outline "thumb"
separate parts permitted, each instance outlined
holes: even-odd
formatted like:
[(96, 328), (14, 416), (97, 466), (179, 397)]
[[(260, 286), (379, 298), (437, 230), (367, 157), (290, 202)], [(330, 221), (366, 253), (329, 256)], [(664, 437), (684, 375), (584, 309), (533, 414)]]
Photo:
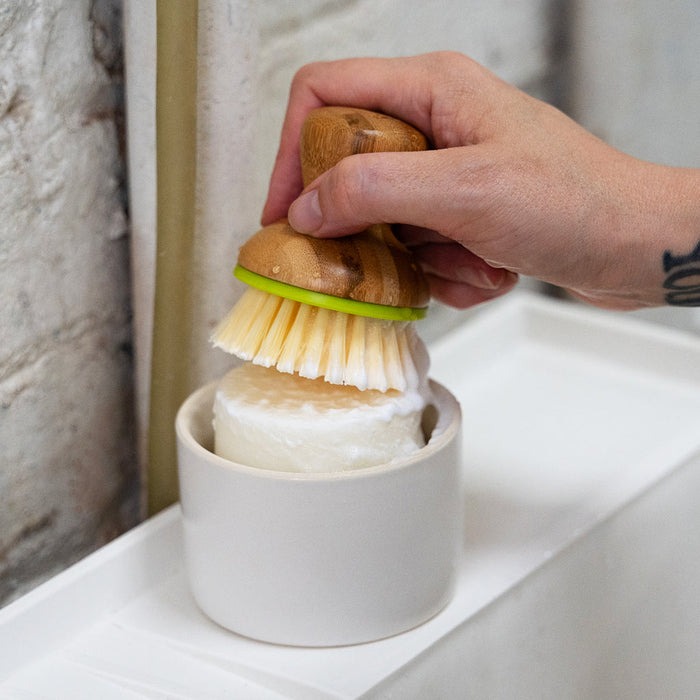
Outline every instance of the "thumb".
[(478, 216), (483, 202), (483, 162), (479, 145), (445, 149), (437, 151), (359, 154), (347, 157), (310, 184), (290, 206), (288, 216), (291, 226), (299, 232), (320, 237), (333, 237), (358, 232), (373, 224), (385, 222), (408, 224), (435, 230), (451, 237), (473, 216)]

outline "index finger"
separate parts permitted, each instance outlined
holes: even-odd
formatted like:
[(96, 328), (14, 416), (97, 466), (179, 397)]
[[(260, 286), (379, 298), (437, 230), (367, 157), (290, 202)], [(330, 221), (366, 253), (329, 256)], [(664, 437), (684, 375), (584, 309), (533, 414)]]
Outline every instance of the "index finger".
[(434, 140), (432, 119), (433, 91), (435, 80), (435, 65), (445, 54), (429, 55), (391, 59), (377, 58), (357, 58), (309, 64), (298, 71), (292, 83), (278, 151), (270, 182), (268, 196), (263, 212), (262, 223), (267, 224), (286, 215), (289, 206), (302, 190), (302, 183), (299, 153), (299, 137), (304, 119), (311, 110), (326, 105), (343, 105), (380, 111), (404, 120), (419, 129), (430, 140)]

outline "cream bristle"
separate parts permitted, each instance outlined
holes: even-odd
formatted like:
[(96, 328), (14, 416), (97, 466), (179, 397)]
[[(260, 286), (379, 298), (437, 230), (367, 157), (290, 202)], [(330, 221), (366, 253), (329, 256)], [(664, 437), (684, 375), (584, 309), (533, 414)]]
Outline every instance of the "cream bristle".
[(407, 387), (407, 382), (402, 367), (401, 356), (397, 334), (405, 334), (405, 323), (401, 322), (385, 322), (382, 333), (383, 347), (383, 362), (386, 375), (386, 382), (388, 387), (396, 389), (403, 392)]
[(270, 295), (250, 287), (244, 294), (232, 310), (220, 323), (214, 331), (210, 339), (215, 347), (219, 347), (246, 360), (252, 360), (256, 352), (250, 352), (250, 336), (251, 328), (260, 317)]
[(388, 384), (385, 367), (383, 336), (387, 322), (375, 319), (368, 319), (366, 326), (366, 343), (365, 360), (367, 375), (367, 381), (368, 385), (384, 393), (388, 388)]
[(287, 299), (250, 287), (214, 331), (210, 340), (214, 345), (245, 360), (287, 373), (296, 373), (311, 379), (322, 377), (331, 384), (345, 384), (384, 392), (391, 388), (400, 391), (418, 387), (426, 375), (429, 361), (425, 347), (411, 322), (379, 320), (323, 309)]
[(233, 352), (232, 348), (237, 347), (240, 337), (246, 333), (264, 302), (259, 296), (246, 293), (219, 324), (211, 335), (210, 340), (215, 347), (220, 347), (229, 352)]
[(315, 308), (309, 326), (309, 332), (305, 340), (304, 346), (299, 357), (299, 366), (298, 371), (300, 376), (308, 378), (316, 378), (320, 376), (320, 370), (325, 354), (325, 345), (327, 341), (327, 332), (330, 326), (330, 317), (333, 312), (326, 309), (319, 308)]
[(403, 374), (409, 386), (417, 386), (419, 382), (419, 378), (416, 366), (413, 361), (411, 344), (409, 336), (410, 331), (406, 330), (398, 335), (400, 357)]
[(241, 346), (240, 356), (244, 359), (254, 359), (266, 337), (270, 327), (274, 321), (281, 303), (281, 298), (271, 295), (267, 295), (268, 297), (248, 331), (246, 335), (245, 341)]
[(332, 384), (343, 384), (345, 377), (345, 368), (347, 360), (346, 346), (348, 342), (347, 329), (349, 318), (346, 314), (333, 311), (331, 315), (327, 342), (324, 357), (320, 364), (319, 375), (324, 377), (326, 381)]
[(288, 335), (291, 328), (295, 321), (299, 308), (299, 303), (280, 298), (281, 302), (276, 314), (258, 351), (252, 361), (257, 364), (267, 367), (271, 367), (277, 364), (285, 339)]
[(400, 334), (399, 339), (399, 344), (403, 370), (408, 386), (418, 387), (427, 376), (430, 362), (428, 353), (426, 347), (414, 328), (413, 324), (407, 324), (404, 333)]
[(294, 373), (297, 369), (297, 360), (300, 348), (302, 347), (305, 337), (307, 320), (312, 312), (312, 307), (305, 304), (298, 304), (298, 311), (282, 345), (276, 367), (280, 371), (288, 373)]
[(350, 332), (350, 338), (347, 350), (347, 356), (344, 379), (343, 383), (355, 386), (361, 390), (368, 389), (368, 380), (366, 368), (366, 318), (359, 316), (352, 316), (350, 321), (351, 325)]

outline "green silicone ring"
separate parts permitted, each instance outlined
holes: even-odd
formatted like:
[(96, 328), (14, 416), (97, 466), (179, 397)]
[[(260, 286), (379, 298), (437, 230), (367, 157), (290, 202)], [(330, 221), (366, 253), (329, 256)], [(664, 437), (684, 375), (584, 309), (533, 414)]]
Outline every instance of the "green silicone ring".
[(244, 283), (268, 293), (302, 303), (339, 312), (377, 319), (401, 321), (414, 321), (424, 318), (427, 312), (427, 308), (396, 307), (385, 305), (342, 298), (305, 289), (268, 278), (236, 265), (234, 275)]

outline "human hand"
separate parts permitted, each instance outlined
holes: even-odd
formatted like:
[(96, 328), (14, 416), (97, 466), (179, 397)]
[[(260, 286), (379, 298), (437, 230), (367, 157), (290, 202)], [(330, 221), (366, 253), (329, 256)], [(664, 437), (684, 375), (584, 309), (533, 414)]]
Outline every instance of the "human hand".
[[(665, 167), (636, 160), (603, 143), (556, 109), (519, 91), (466, 57), (452, 52), (396, 59), (354, 59), (309, 65), (300, 70), (294, 80), (263, 216), (263, 225), (287, 215), (296, 230), (320, 237), (352, 234), (380, 221), (401, 224), (399, 235), (414, 251), (428, 276), (433, 296), (453, 306), (466, 307), (502, 294), (513, 286), (520, 273), (563, 287), (579, 298), (607, 308), (627, 309), (668, 303), (668, 272), (662, 263), (665, 251), (687, 256), (700, 239), (700, 177), (698, 171)], [(350, 156), (315, 180), (302, 192), (298, 137), (306, 114), (317, 107), (334, 103), (386, 112), (414, 125), (431, 141), (436, 150), (416, 153), (375, 153)]]

